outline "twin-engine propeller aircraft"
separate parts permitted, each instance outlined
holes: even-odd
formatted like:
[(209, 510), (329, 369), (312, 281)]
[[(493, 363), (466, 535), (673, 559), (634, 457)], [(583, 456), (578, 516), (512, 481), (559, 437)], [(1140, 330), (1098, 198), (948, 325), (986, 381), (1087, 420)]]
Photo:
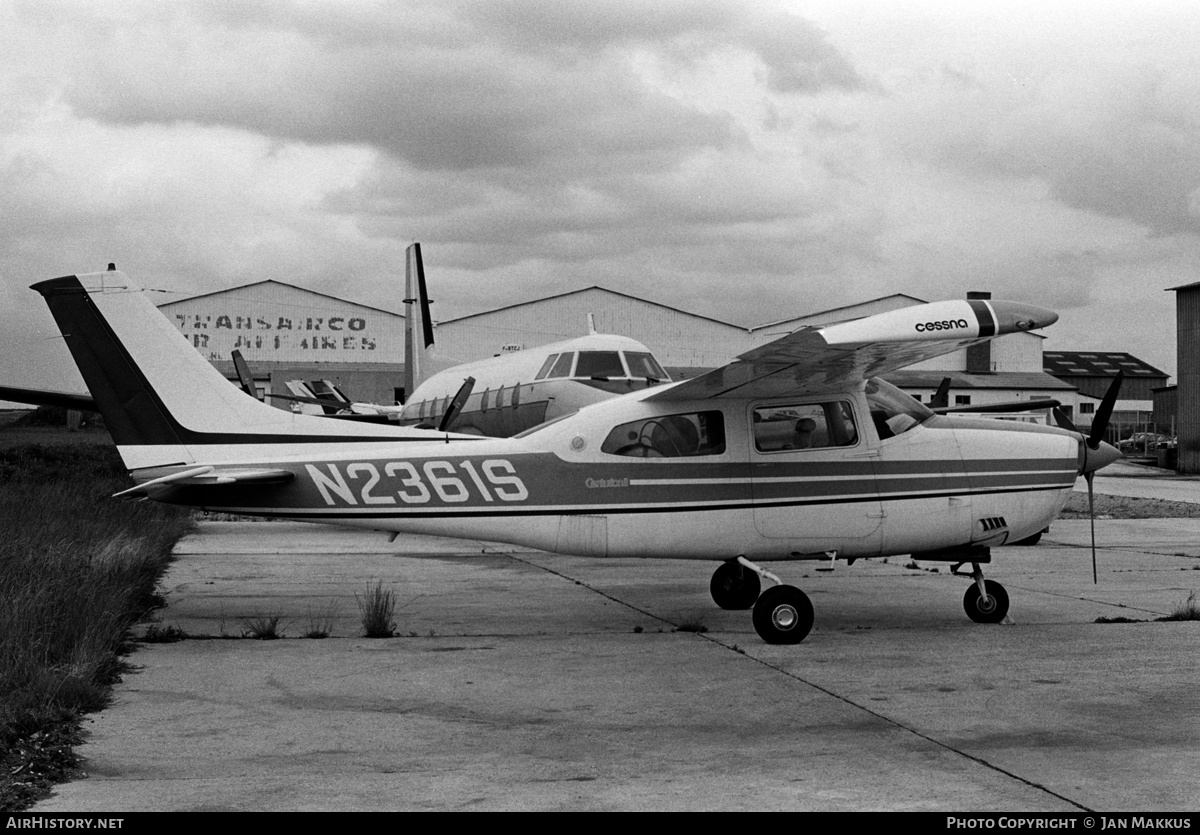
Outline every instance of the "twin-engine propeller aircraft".
[[(1035, 534), (1057, 516), (1080, 473), (1089, 474), (1120, 457), (1115, 448), (1067, 429), (938, 415), (875, 375), (1008, 333), (1048, 326), (1057, 315), (1023, 303), (970, 300), (925, 304), (822, 328), (806, 328), (746, 353), (722, 368), (686, 381), (616, 396), (507, 439), (323, 419), (268, 407), (230, 386), (123, 274), (114, 271), (53, 279), (33, 286), (46, 300), (137, 485), (120, 494), (232, 513), (289, 518), (383, 530), (500, 541), (572, 555), (721, 560), (709, 587), (718, 606), (753, 610), (753, 626), (768, 643), (798, 643), (813, 626), (813, 609), (806, 595), (758, 565), (779, 560), (862, 558), (899, 554), (972, 566), (964, 606), (973, 621), (999, 622), (1009, 607), (1004, 588), (982, 575), (992, 547)], [(776, 583), (760, 594), (762, 576)]]
[[(406, 374), (406, 400), (398, 421), (403, 425), (448, 428), (461, 433), (506, 438), (596, 402), (671, 381), (645, 344), (624, 336), (596, 333), (592, 326), (587, 335), (454, 366), (430, 373), (435, 362), (434, 338), (420, 245), (414, 242), (406, 252)], [(473, 380), (470, 389), (462, 390), (466, 377)]]

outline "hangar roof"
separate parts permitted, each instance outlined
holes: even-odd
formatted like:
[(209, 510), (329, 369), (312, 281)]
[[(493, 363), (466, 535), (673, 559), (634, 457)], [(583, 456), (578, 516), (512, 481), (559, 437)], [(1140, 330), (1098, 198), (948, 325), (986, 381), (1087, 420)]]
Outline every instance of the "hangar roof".
[(475, 318), (545, 302), (594, 292), (660, 308), (698, 319), (702, 319), (740, 330), (747, 329), (721, 320), (691, 312), (643, 298), (615, 291), (596, 285), (588, 287), (520, 302), (447, 320), (440, 320), (438, 324), (458, 323)]
[(259, 295), (269, 293), (277, 288), (283, 288), (287, 291), (316, 296), (342, 304), (350, 304), (377, 312), (383, 313), (393, 316), (404, 316), (393, 311), (364, 304), (273, 279), (268, 279), (218, 290), (170, 300), (156, 305), (160, 307), (166, 307), (183, 302), (188, 302), (209, 297), (228, 296), (250, 290)]
[(1083, 377), (1111, 378), (1119, 371), (1124, 371), (1127, 377), (1159, 377), (1166, 379), (1168, 374), (1127, 353), (1098, 351), (1083, 352), (1063, 351), (1043, 351), (1043, 365), (1046, 372), (1060, 378)]

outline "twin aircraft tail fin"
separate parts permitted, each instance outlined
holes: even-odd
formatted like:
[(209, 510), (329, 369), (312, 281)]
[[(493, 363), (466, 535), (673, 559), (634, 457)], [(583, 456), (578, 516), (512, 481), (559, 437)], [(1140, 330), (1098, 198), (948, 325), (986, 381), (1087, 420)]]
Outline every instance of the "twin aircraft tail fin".
[(426, 285), (420, 243), (414, 243), (406, 250), (406, 277), (404, 302), (407, 306), (405, 329), (405, 395), (410, 396), (429, 374), (426, 360), (429, 349), (434, 345), (433, 325), (430, 313), (430, 305)]
[(244, 457), (249, 444), (367, 440), (365, 436), (393, 438), (395, 434), (316, 417), (294, 415), (245, 396), (196, 351), (139, 287), (116, 270), (54, 279), (32, 285), (44, 298), (129, 469), (191, 463), (201, 458), (235, 457), (234, 444)]

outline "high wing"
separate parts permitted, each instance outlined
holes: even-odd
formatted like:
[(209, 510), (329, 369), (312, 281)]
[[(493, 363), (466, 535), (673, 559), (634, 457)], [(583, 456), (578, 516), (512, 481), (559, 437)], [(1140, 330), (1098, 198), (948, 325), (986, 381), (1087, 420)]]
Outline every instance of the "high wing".
[(645, 400), (657, 401), (733, 398), (780, 397), (852, 387), (873, 377), (1007, 334), (1043, 328), (1057, 321), (1058, 315), (1041, 307), (1015, 302), (975, 300), (951, 300), (913, 306), (821, 328), (806, 327), (737, 357), (732, 363), (654, 393)]

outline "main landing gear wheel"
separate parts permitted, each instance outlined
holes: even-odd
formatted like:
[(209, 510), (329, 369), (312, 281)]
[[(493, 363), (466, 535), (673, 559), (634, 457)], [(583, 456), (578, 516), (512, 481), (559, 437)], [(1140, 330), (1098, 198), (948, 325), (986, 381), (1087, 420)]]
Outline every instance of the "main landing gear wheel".
[(756, 630), (765, 642), (772, 644), (798, 644), (807, 636), (814, 622), (813, 608), (809, 599), (800, 589), (785, 584), (769, 588), (761, 594), (754, 605), (752, 618)]
[(735, 560), (730, 560), (718, 567), (712, 577), (710, 584), (710, 592), (714, 601), (720, 608), (728, 610), (745, 610), (751, 608), (760, 595), (761, 581), (757, 573)]
[(1009, 601), (1007, 593), (1002, 585), (992, 580), (984, 580), (988, 597), (986, 602), (983, 598), (977, 583), (973, 583), (967, 590), (964, 597), (964, 607), (971, 620), (978, 623), (1001, 623), (1006, 616), (1009, 608)]

